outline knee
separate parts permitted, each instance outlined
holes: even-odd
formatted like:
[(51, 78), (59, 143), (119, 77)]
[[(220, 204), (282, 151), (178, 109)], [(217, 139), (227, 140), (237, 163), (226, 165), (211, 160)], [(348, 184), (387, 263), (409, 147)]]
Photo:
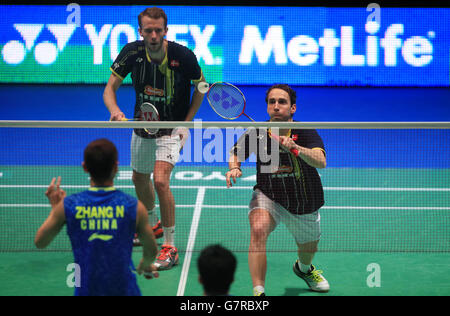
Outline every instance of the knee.
[(155, 188), (158, 192), (161, 192), (169, 190), (169, 182), (164, 179), (159, 178), (155, 178), (154, 180), (154, 184)]
[(256, 242), (264, 242), (267, 240), (269, 233), (269, 231), (266, 226), (259, 223), (254, 223), (251, 227), (251, 239)]

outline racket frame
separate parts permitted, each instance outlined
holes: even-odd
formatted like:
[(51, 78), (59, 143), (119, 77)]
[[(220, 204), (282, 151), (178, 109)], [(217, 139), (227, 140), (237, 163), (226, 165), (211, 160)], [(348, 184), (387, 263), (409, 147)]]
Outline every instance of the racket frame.
[[(246, 101), (245, 97), (242, 91), (234, 85), (230, 83), (224, 82), (216, 82), (211, 85), (210, 86), (207, 92), (206, 97), (211, 107), (214, 111), (216, 114), (225, 119), (230, 120), (234, 120), (238, 118), (242, 115), (244, 115), (249, 119), (254, 122), (256, 121), (253, 119), (245, 113)], [(218, 85), (222, 85), (229, 86), (238, 91), (242, 97), (243, 101), (243, 105), (241, 113), (234, 117), (228, 117), (224, 116), (218, 112), (213, 104), (214, 104), (214, 102), (210, 100), (209, 96), (212, 89)]]
[[(160, 121), (160, 117), (159, 113), (157, 109), (152, 103), (148, 102), (144, 102), (140, 105), (141, 113), (142, 111), (142, 107), (143, 105), (147, 105), (151, 107), (154, 112), (155, 114), (156, 112), (157, 120), (155, 121)], [(156, 129), (144, 128), (144, 131), (148, 133), (149, 135), (153, 136), (157, 134), (159, 130), (160, 129)], [(141, 118), (141, 121), (148, 121), (142, 118)], [(149, 122), (151, 122), (150, 120)], [(142, 116), (142, 113), (141, 114)]]
[[(153, 109), (157, 116), (157, 120), (153, 120), (156, 121), (160, 121), (160, 118), (159, 113), (155, 106), (152, 103), (148, 102), (143, 102), (140, 107), (141, 109), (142, 105), (147, 104)], [(156, 135), (158, 133), (159, 129), (152, 129), (144, 128), (144, 131), (148, 134), (152, 136)], [(145, 120), (141, 117), (142, 118), (130, 118), (132, 119), (127, 118), (123, 118), (122, 120), (127, 121), (143, 121), (148, 122)], [(151, 121), (147, 121), (149, 122), (151, 122)]]

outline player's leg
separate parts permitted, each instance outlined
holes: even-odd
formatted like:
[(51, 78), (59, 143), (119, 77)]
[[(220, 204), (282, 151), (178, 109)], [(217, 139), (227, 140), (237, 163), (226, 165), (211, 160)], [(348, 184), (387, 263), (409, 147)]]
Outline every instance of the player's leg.
[(312, 262), (316, 252), (317, 253), (319, 240), (315, 241), (299, 244), (301, 243), (297, 243), (298, 249), (298, 259), (300, 267), (302, 272), (307, 273), (308, 273), (311, 267)]
[(312, 261), (317, 250), (317, 246), (320, 241), (313, 241), (308, 243), (298, 244), (298, 259), (294, 264), (293, 269), (294, 273), (305, 281), (311, 290), (318, 292), (328, 292), (330, 288), (328, 282), (322, 274), (324, 271), (316, 269), (314, 265), (312, 265)]
[[(138, 199), (141, 200), (148, 210), (150, 223), (152, 227), (156, 238), (162, 237), (162, 228), (155, 209), (155, 194), (153, 186), (151, 182), (150, 176), (154, 164), (156, 147), (155, 140), (153, 139), (145, 139), (138, 136), (133, 132), (131, 143), (131, 166), (133, 170), (132, 179)], [(135, 246), (141, 245), (136, 236), (135, 241)]]
[(133, 170), (132, 179), (135, 187), (135, 191), (137, 196), (139, 200), (143, 203), (147, 210), (153, 210), (155, 207), (155, 194), (152, 182), (150, 180), (150, 174), (142, 173)]
[(178, 263), (179, 259), (177, 248), (175, 246), (175, 202), (173, 194), (170, 187), (170, 178), (173, 169), (180, 156), (181, 142), (179, 136), (164, 136), (156, 140), (157, 145), (156, 158), (153, 174), (154, 187), (159, 199), (162, 227), (164, 234), (164, 242), (160, 253), (155, 264), (159, 270), (166, 270), (171, 268)]
[(250, 237), (250, 241), (248, 259), (249, 268), (253, 286), (253, 294), (256, 296), (265, 295), (265, 279), (267, 268), (267, 262), (266, 245), (268, 237), (272, 231), (277, 227), (277, 216), (275, 213), (271, 214), (275, 208), (274, 202), (272, 201), (259, 190), (257, 188), (253, 193), (249, 208)]
[[(155, 188), (158, 195), (160, 206), (161, 219), (163, 228), (165, 230), (168, 228), (175, 226), (175, 201), (172, 193), (170, 187), (170, 176), (173, 169), (173, 165), (165, 161), (156, 161), (154, 171), (153, 177)], [(165, 238), (165, 244), (174, 245), (174, 241), (169, 239), (170, 235)]]
[(287, 217), (282, 220), (293, 235), (297, 243), (298, 251), (298, 258), (295, 262), (293, 268), (294, 273), (305, 281), (311, 290), (319, 292), (327, 292), (329, 289), (329, 285), (327, 281), (322, 275), (322, 271), (315, 268), (312, 262), (316, 252), (317, 252), (321, 234), (320, 227), (320, 215), (318, 211), (310, 214), (300, 215), (296, 215), (289, 213), (285, 215)]
[(259, 295), (264, 292), (266, 271), (267, 271), (267, 259), (266, 248), (267, 238), (276, 226), (275, 221), (267, 210), (259, 208), (252, 210), (249, 215), (250, 227), (251, 232), (248, 259), (249, 268), (254, 290), (254, 295)]

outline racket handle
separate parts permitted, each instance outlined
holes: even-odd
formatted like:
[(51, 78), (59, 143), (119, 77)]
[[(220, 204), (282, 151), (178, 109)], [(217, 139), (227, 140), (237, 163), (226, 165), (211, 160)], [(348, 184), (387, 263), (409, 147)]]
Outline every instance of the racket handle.
[[(289, 150), (291, 151), (290, 152), (293, 154), (298, 157), (299, 155), (299, 151), (297, 149), (293, 148)], [(280, 141), (279, 136), (272, 134), (271, 133), (271, 137), (275, 139), (278, 143)]]

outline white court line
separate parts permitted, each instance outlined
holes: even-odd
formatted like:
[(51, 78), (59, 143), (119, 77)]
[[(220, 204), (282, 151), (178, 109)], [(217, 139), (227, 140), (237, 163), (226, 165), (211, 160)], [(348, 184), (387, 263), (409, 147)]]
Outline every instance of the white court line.
[[(429, 192), (450, 192), (450, 188), (441, 188), (419, 187), (416, 188), (412, 187), (324, 187), (323, 190), (334, 191), (406, 191)], [(226, 186), (218, 186), (180, 185), (175, 185), (170, 188), (177, 189), (195, 189), (199, 188), (212, 189), (226, 189)], [(0, 185), (0, 188), (47, 188), (49, 185)], [(61, 188), (79, 188), (84, 189), (89, 187), (89, 185), (61, 185)], [(120, 189), (134, 189), (134, 185), (115, 185), (115, 188)], [(228, 189), (253, 189), (253, 186), (234, 186)]]
[[(398, 206), (393, 207), (387, 206), (322, 206), (321, 210), (325, 209), (348, 210), (450, 210), (450, 207), (412, 207), (404, 206), (406, 207)], [(50, 208), (50, 204), (0, 204), (0, 208)], [(248, 205), (208, 205), (202, 204), (201, 208), (220, 209), (248, 209)], [(197, 207), (196, 203), (191, 205), (176, 205), (177, 208), (195, 208)], [(157, 204), (156, 207), (160, 207)]]
[[(0, 207), (50, 207), (50, 204), (0, 204)], [(182, 205), (176, 205), (177, 208), (192, 208), (196, 206), (194, 205), (186, 205), (180, 204)], [(154, 206), (159, 207), (159, 203)]]
[(206, 190), (207, 189), (203, 187), (199, 187), (198, 189), (194, 212), (191, 227), (190, 233), (188, 238), (188, 242), (185, 254), (180, 280), (178, 287), (177, 296), (184, 296), (184, 293), (189, 271), (192, 255), (194, 248), (197, 231), (202, 209)]

